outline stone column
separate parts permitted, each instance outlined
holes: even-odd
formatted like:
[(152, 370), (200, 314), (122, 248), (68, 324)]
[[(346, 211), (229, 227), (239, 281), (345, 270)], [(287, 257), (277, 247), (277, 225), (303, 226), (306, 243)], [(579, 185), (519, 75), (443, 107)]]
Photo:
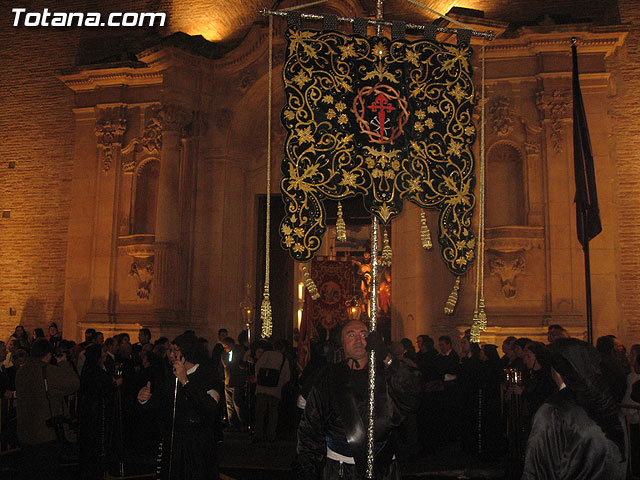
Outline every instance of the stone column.
[[(568, 147), (571, 140), (570, 126), (571, 106), (571, 90), (566, 88), (568, 80), (562, 79), (545, 79), (545, 84), (540, 86), (536, 101), (543, 129), (542, 135), (545, 147), (544, 154), (547, 177), (546, 227), (548, 240), (550, 285), (548, 307), (553, 315), (575, 315), (584, 297), (584, 281), (576, 282), (573, 273), (573, 263), (581, 258), (580, 253), (573, 246), (575, 218), (571, 211), (575, 209), (573, 202), (573, 170), (572, 161)], [(555, 321), (564, 325), (571, 323), (563, 318)]]
[(163, 316), (175, 317), (175, 311), (177, 306), (176, 297), (177, 273), (179, 269), (178, 247), (180, 238), (180, 200), (179, 196), (180, 176), (181, 133), (187, 119), (187, 114), (183, 109), (175, 105), (164, 105), (160, 113), (162, 121), (162, 148), (161, 152), (155, 235), (155, 278), (154, 309)]
[(116, 311), (117, 294), (116, 289), (118, 204), (120, 192), (120, 182), (121, 178), (119, 168), (121, 147), (127, 124), (127, 110), (126, 105), (99, 110), (95, 132), (100, 153), (98, 170), (96, 214), (93, 227), (94, 231), (92, 273), (93, 280), (91, 298), (91, 312), (101, 315), (107, 314), (113, 322)]
[(199, 185), (200, 141), (207, 129), (205, 118), (202, 112), (193, 112), (189, 123), (184, 129), (184, 134), (182, 140), (182, 156), (180, 188), (181, 208), (181, 218), (180, 261), (183, 268), (182, 273), (186, 281), (178, 283), (178, 294), (180, 300), (184, 299), (184, 305), (185, 317), (188, 322), (193, 323), (197, 320), (202, 320), (204, 313), (197, 308), (193, 312), (193, 298), (195, 246), (199, 236), (196, 218), (199, 189), (210, 187), (206, 185)]
[(405, 336), (415, 341), (417, 335), (427, 333), (437, 336), (443, 333), (450, 333), (448, 329), (454, 322), (450, 317), (444, 322), (443, 308), (455, 281), (455, 277), (449, 273), (441, 258), (438, 243), (438, 210), (426, 210), (433, 246), (428, 252), (422, 248), (420, 236), (420, 208), (405, 199), (403, 213), (392, 222), (392, 248), (393, 252), (392, 277), (392, 336), (395, 341)]

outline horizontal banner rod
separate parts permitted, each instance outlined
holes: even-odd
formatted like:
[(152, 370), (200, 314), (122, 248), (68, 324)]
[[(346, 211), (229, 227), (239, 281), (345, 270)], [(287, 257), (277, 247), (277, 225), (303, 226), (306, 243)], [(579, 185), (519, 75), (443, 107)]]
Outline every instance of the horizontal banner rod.
[[(484, 39), (492, 40), (496, 37), (493, 31), (482, 32), (469, 29), (469, 30), (464, 29), (432, 26), (432, 24), (424, 25), (406, 23), (406, 28), (409, 30), (419, 30), (434, 29), (440, 33), (445, 33), (458, 34), (464, 31), (469, 31), (472, 36), (486, 38)], [(261, 9), (260, 12), (263, 16), (275, 16), (286, 17), (289, 12), (285, 10), (275, 10)], [(304, 20), (309, 20), (322, 21), (324, 16), (320, 14), (311, 14), (303, 13), (299, 16)], [(369, 19), (367, 21), (369, 25), (391, 27), (393, 22)], [(342, 23), (353, 23), (355, 19), (347, 17), (338, 17), (337, 20)]]

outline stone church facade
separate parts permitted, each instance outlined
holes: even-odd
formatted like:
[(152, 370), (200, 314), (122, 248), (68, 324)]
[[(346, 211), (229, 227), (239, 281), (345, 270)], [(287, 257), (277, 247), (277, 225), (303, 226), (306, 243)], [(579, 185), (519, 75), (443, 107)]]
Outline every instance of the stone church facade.
[[(170, 336), (190, 328), (211, 339), (223, 325), (236, 334), (245, 326), (240, 303), (260, 300), (259, 272), (263, 269), (259, 225), (263, 224), (259, 198), (266, 194), (267, 110), (267, 24), (260, 16), (255, 23), (226, 23), (198, 1), (164, 2), (101, 2), (100, 11), (168, 11), (170, 28), (145, 30), (29, 29), (4, 23), (0, 32), (2, 44), (0, 155), (1, 182), (0, 197), (0, 339), (8, 336), (19, 322), (30, 330), (56, 320), (69, 338), (77, 338), (89, 325), (109, 334), (149, 326), (158, 335)], [(578, 38), (581, 82), (595, 159), (603, 232), (591, 242), (594, 336), (613, 332), (630, 345), (640, 339), (640, 223), (640, 172), (637, 110), (640, 102), (640, 21), (637, 2), (504, 2), (437, 2), (435, 8), (466, 7), (453, 11), (456, 19), (481, 30), (494, 30), (499, 38), (486, 44), (486, 131), (487, 187), (485, 292), (489, 325), (484, 341), (499, 341), (509, 334), (543, 338), (547, 324), (561, 323), (580, 338), (586, 332), (583, 253), (576, 237), (573, 168), (570, 38)], [(419, 242), (420, 218), (418, 208), (406, 203), (404, 212), (392, 225), (393, 336), (397, 339), (424, 333), (457, 335), (470, 325), (474, 299), (474, 268), (462, 280), (456, 314), (446, 317), (442, 309), (454, 282), (435, 251), (424, 251)], [(284, 133), (279, 118), (283, 95), (280, 78), (284, 52), (284, 21), (275, 20), (271, 194), (277, 194)], [(374, 2), (354, 0), (332, 1), (312, 11), (351, 16), (370, 16)], [(274, 310), (276, 334), (291, 337), (293, 318)], [(429, 23), (432, 17), (407, 17), (417, 11), (394, 9), (402, 0), (388, 1), (388, 11), (414, 23)], [(214, 31), (216, 22), (229, 28), (229, 40), (210, 42), (194, 35)], [(481, 43), (474, 40), (474, 74), (479, 89)], [(97, 8), (92, 2), (75, 1), (65, 8), (85, 11)], [(256, 6), (229, 1), (224, 6), (253, 14)], [(272, 272), (293, 282), (300, 276), (297, 264), (287, 272)], [(429, 226), (436, 227), (436, 212), (428, 212)], [(1, 7), (4, 18), (13, 18), (7, 7)]]

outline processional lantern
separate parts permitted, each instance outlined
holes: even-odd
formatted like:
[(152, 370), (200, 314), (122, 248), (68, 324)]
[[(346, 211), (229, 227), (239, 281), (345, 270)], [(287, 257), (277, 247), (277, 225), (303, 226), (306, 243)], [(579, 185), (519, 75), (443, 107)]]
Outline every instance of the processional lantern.
[[(289, 25), (285, 34), (287, 44), (283, 68), (285, 102), (281, 116), (286, 132), (280, 187), (285, 205), (285, 214), (279, 229), (281, 246), (297, 261), (308, 262), (320, 248), (326, 228), (325, 202), (361, 197), (372, 217), (371, 246), (372, 267), (371, 330), (376, 330), (377, 266), (391, 262), (391, 250), (385, 229), (382, 260), (378, 260), (378, 236), (379, 222), (386, 226), (402, 212), (404, 201), (439, 211), (437, 244), (444, 264), (457, 278), (445, 308), (447, 314), (453, 314), (461, 277), (479, 256), (476, 283), (476, 306), (472, 331), (473, 340), (477, 341), (486, 324), (482, 287), (484, 242), (484, 101), (481, 110), (481, 156), (477, 169), (472, 148), (479, 131), (473, 121), (476, 93), (472, 78), (470, 39), (472, 35), (492, 39), (494, 33), (383, 21), (382, 0), (378, 0), (377, 19), (341, 18), (334, 15), (308, 15), (293, 11), (262, 11), (269, 19), (269, 113), (271, 108), (273, 16), (285, 16)], [(370, 353), (369, 364), (368, 479), (373, 476), (373, 395), (375, 380), (375, 352)], [(422, 210), (420, 240), (424, 249), (430, 249), (433, 241)], [(457, 44), (442, 43), (435, 40), (438, 32), (457, 34)], [(324, 22), (322, 31), (303, 29), (300, 22), (307, 19)], [(349, 35), (337, 31), (338, 22), (350, 22), (355, 32)], [(344, 239), (342, 208), (338, 203), (337, 234)], [(403, 36), (408, 28), (423, 34), (421, 38), (408, 42)], [(477, 203), (479, 208), (479, 227), (476, 235), (471, 221)], [(267, 200), (270, 192), (270, 113), (269, 126)], [(305, 268), (305, 284), (313, 295), (315, 286)], [(382, 36), (382, 26), (391, 26), (392, 39)], [(484, 97), (484, 40), (482, 50), (482, 101)], [(264, 299), (268, 301), (268, 253)], [(376, 25), (376, 36), (367, 36), (368, 25)]]

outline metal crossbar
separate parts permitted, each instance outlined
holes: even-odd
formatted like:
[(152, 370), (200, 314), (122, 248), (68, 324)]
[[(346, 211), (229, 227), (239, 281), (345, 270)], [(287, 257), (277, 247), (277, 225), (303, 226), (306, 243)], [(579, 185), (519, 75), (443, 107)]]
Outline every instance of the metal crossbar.
[[(484, 38), (492, 41), (496, 36), (494, 31), (489, 31), (483, 32), (470, 29), (442, 27), (435, 26), (432, 24), (420, 24), (406, 23), (406, 30), (417, 30), (421, 31), (428, 30), (435, 30), (439, 33), (461, 34), (463, 32), (470, 32), (471, 36)], [(290, 13), (285, 10), (277, 10), (261, 9), (260, 12), (263, 16), (276, 16), (285, 17)], [(370, 19), (365, 19), (368, 25), (373, 25), (379, 27), (391, 27), (394, 23), (389, 21)], [(316, 14), (300, 13), (300, 18), (307, 20), (322, 21), (325, 15)], [(356, 18), (344, 17), (337, 17), (337, 21), (341, 23), (353, 23)]]

